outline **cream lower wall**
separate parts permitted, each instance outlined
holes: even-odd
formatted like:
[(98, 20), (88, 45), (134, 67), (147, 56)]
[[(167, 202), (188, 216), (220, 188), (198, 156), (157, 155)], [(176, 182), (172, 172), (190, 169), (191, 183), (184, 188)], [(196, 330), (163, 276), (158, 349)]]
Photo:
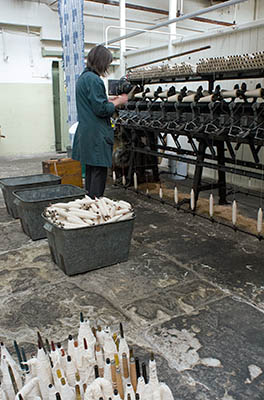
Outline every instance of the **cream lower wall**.
[(0, 122), (2, 133), (5, 137), (0, 139), (0, 156), (29, 154), (49, 152), (55, 150), (54, 116), (53, 115), (53, 103), (52, 84), (9, 83), (0, 83)]

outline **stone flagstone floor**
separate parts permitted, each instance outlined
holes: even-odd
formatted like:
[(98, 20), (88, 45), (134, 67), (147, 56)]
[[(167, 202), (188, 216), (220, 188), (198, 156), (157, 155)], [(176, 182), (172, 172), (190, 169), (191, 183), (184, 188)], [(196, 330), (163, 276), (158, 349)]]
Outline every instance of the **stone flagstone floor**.
[[(150, 351), (154, 351), (157, 360), (159, 377), (170, 386), (176, 400), (264, 400), (264, 246), (257, 239), (175, 210), (129, 191), (115, 188), (109, 185), (106, 191), (106, 197), (132, 202), (136, 212), (136, 218), (129, 258), (127, 262), (69, 277), (64, 274), (51, 260), (47, 240), (31, 241), (22, 231), (19, 220), (14, 220), (7, 214), (2, 195), (0, 201), (0, 337), (13, 354), (13, 343), (14, 338), (30, 354), (36, 351), (37, 332), (56, 342), (66, 340), (69, 334), (77, 335), (80, 311), (91, 320), (92, 325), (110, 325), (114, 330), (118, 328), (119, 322), (123, 323), (128, 342), (141, 361), (148, 359)], [(1, 177), (25, 175), (41, 173), (41, 157), (18, 160), (0, 160)]]

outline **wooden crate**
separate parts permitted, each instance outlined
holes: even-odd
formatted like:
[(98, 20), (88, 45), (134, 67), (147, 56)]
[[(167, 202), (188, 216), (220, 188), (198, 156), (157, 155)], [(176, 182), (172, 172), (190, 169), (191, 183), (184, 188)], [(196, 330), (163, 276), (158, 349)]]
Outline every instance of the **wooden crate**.
[(81, 187), (83, 187), (82, 180), (82, 173), (81, 162), (73, 160), (69, 158), (62, 158), (60, 159), (53, 159), (42, 161), (42, 167), (43, 173), (48, 173), (57, 175), (62, 178), (61, 184), (69, 184)]

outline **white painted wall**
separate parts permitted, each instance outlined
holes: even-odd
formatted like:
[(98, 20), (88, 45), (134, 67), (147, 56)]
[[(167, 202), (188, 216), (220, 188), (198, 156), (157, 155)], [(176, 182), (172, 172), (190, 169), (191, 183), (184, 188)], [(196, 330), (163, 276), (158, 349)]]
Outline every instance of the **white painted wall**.
[[(21, 32), (5, 29), (0, 35), (0, 82), (7, 83), (32, 83), (51, 84), (51, 68), (52, 60), (48, 59), (42, 58), (41, 54), (40, 37), (38, 34), (28, 34), (25, 32)], [(3, 52), (6, 58), (7, 59), (3, 60)]]
[(55, 149), (52, 85), (51, 72), (52, 60), (41, 57), (41, 27), (45, 19), (53, 26), (58, 27), (57, 18), (45, 5), (29, 2), (10, 0), (0, 0), (0, 22), (2, 29), (0, 30), (0, 124), (5, 138), (0, 141), (0, 156), (12, 156), (50, 152)]
[(5, 137), (0, 144), (0, 156), (29, 154), (50, 152), (55, 149), (55, 140), (53, 118), (53, 105), (51, 71), (51, 59), (42, 59), (41, 54), (40, 40), (39, 36), (32, 36), (25, 33), (14, 32), (6, 30), (0, 36), (0, 54), (2, 55), (5, 46), (5, 60), (1, 56), (0, 61), (0, 124), (2, 129), (2, 133)]
[[(49, 152), (55, 149), (55, 141), (52, 88), (52, 59), (59, 59), (55, 57), (42, 58), (42, 48), (48, 51), (53, 50), (61, 51), (60, 33), (58, 13), (56, 9), (52, 10), (44, 3), (37, 1), (15, 0), (0, 0), (0, 102), (1, 106), (0, 113), (0, 125), (5, 139), (0, 139), (0, 156), (17, 155)], [(109, 7), (98, 4), (85, 2), (85, 34), (86, 50), (104, 40), (106, 25), (119, 25), (119, 21), (109, 19), (109, 17), (118, 18), (119, 7)], [(146, 36), (141, 43), (147, 46), (152, 46), (156, 43), (164, 43), (168, 37), (160, 38), (155, 35), (149, 35), (149, 40)], [(150, 23), (156, 15), (144, 13), (140, 17), (144, 23)], [(119, 68), (115, 66), (111, 73), (111, 78), (120, 78)], [(127, 13), (129, 19), (137, 19), (139, 15), (135, 10)], [(127, 22), (127, 26), (139, 28), (143, 24)], [(118, 30), (110, 30), (109, 34), (110, 38), (120, 34)], [(138, 40), (132, 40), (131, 48), (137, 48)], [(159, 7), (159, 1), (155, 0), (150, 6)], [(99, 18), (88, 16), (91, 14), (97, 14)], [(17, 96), (14, 92), (17, 87)]]

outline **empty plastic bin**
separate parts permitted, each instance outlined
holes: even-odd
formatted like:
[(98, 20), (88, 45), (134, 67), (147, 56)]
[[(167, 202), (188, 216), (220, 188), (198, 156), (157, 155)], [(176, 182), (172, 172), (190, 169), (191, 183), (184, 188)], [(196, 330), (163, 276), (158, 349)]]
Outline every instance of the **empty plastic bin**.
[(15, 198), (12, 192), (22, 189), (28, 188), (48, 186), (53, 185), (57, 185), (61, 183), (61, 177), (51, 174), (37, 174), (39, 175), (22, 176), (18, 177), (14, 177), (4, 178), (0, 179), (0, 187), (1, 187), (7, 211), (13, 218), (19, 218), (18, 212), (15, 204), (14, 203)]
[(46, 232), (43, 228), (44, 222), (41, 216), (45, 208), (52, 203), (61, 202), (68, 202), (85, 196), (85, 190), (78, 187), (77, 186), (60, 184), (60, 185), (47, 186), (42, 188), (25, 189), (23, 190), (14, 192), (15, 199), (15, 203), (17, 207), (23, 231), (33, 240), (36, 240), (46, 238)]
[(51, 222), (43, 215), (45, 221), (44, 228), (46, 231), (51, 255), (53, 260), (64, 273), (68, 275), (73, 275), (97, 269), (122, 262), (127, 261), (129, 252), (135, 217), (129, 220), (74, 229), (65, 229), (58, 227)]

